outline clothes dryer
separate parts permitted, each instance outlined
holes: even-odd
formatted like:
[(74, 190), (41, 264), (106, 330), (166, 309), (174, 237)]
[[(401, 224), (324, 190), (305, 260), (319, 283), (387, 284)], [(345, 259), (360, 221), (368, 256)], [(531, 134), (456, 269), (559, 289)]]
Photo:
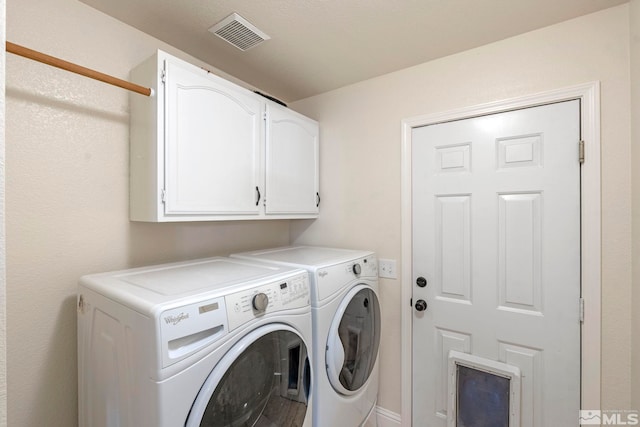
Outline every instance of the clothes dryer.
[(298, 246), (235, 254), (231, 257), (267, 262), (276, 265), (303, 268), (310, 272), (314, 354), (312, 365), (316, 374), (313, 389), (313, 420), (316, 427), (338, 426), (343, 427), (376, 426), (375, 408), (377, 400), (379, 375), (377, 359), (380, 336), (380, 313), (377, 258), (373, 252), (306, 246)]
[(305, 270), (228, 258), (211, 258), (91, 275), (81, 278), (78, 293), (79, 423), (81, 427), (113, 426), (134, 427), (310, 426), (312, 421), (312, 371), (308, 359), (312, 352), (309, 277)]

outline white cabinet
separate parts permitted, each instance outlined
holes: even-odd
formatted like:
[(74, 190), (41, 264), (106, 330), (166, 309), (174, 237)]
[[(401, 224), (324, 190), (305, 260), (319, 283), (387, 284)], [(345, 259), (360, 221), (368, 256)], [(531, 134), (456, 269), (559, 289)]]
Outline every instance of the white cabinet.
[(319, 199), (318, 143), (319, 133), (318, 123), (193, 65), (160, 51), (154, 56), (133, 70), (130, 77), (135, 81), (155, 89), (151, 97), (131, 96), (130, 219), (137, 221), (196, 221), (258, 219), (317, 218)]

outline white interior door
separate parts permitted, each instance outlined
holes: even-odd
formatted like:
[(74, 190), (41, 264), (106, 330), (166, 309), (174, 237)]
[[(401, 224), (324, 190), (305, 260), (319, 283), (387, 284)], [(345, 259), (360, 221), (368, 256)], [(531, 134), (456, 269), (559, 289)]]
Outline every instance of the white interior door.
[(412, 211), (413, 333), (413, 420), (413, 426), (439, 427), (447, 424), (452, 411), (446, 412), (450, 389), (447, 369), (450, 351), (457, 351), (517, 367), (521, 373), (519, 425), (524, 427), (577, 426), (580, 401), (580, 172), (579, 158), (580, 106), (577, 100), (417, 128), (412, 131)]

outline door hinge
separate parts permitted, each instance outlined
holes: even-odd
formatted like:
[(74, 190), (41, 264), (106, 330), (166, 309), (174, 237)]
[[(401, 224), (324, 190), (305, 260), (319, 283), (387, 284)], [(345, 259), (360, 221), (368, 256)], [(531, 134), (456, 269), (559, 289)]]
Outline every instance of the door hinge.
[(164, 203), (166, 203), (166, 193), (165, 189), (161, 189), (161, 195), (160, 193), (161, 198), (161, 202)]
[(579, 319), (580, 323), (583, 323), (584, 321), (584, 315), (585, 311), (584, 302), (584, 298), (580, 297), (582, 298), (579, 298)]
[(579, 160), (580, 164), (584, 163), (585, 159), (585, 145), (584, 141), (580, 141), (579, 144)]
[(161, 81), (163, 84), (166, 83), (166, 71), (163, 69), (161, 72)]
[(265, 111), (263, 111), (263, 120), (266, 121), (267, 121), (267, 112)]

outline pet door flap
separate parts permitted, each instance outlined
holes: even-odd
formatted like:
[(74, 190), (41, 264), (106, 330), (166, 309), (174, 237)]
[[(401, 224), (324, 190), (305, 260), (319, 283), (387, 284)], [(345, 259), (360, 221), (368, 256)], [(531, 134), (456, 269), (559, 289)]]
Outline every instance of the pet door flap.
[(448, 427), (520, 427), (520, 402), (521, 384), (520, 371), (517, 367), (472, 355), (455, 351), (451, 351), (449, 355), (448, 370), (448, 405), (447, 409)]

